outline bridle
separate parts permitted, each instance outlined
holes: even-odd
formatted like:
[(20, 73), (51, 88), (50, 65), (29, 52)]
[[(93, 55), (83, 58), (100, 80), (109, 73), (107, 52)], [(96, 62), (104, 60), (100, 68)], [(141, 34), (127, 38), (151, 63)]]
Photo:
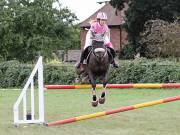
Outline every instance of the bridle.
[[(105, 43), (102, 43), (104, 47), (95, 48), (93, 44), (92, 45), (92, 51), (93, 55), (97, 58), (98, 58), (100, 57), (96, 54), (99, 52), (100, 52), (104, 53), (102, 57), (100, 58), (104, 58), (107, 54), (107, 47), (103, 44)], [(94, 41), (97, 42), (99, 41)], [(99, 42), (101, 42), (100, 40)]]

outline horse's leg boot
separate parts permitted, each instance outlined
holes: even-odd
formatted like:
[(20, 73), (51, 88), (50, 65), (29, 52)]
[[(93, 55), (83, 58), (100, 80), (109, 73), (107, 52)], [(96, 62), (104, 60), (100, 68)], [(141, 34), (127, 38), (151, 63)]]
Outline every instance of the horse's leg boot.
[(96, 95), (93, 95), (93, 101), (91, 103), (93, 107), (97, 107), (98, 105), (98, 101)]
[(100, 104), (104, 104), (105, 102), (105, 97), (101, 98), (103, 97), (99, 98), (99, 102)]
[(104, 104), (105, 102), (105, 97), (106, 93), (104, 92), (102, 92), (100, 99), (99, 97), (99, 102), (100, 104)]
[(98, 105), (98, 100), (94, 101), (92, 101), (92, 105), (93, 107), (97, 107)]

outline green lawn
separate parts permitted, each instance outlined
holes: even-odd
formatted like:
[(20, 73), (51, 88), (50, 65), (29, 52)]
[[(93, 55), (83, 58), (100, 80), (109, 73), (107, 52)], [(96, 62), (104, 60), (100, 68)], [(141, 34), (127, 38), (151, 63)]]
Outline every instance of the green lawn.
[[(0, 90), (0, 135), (90, 135), (94, 134), (99, 135), (179, 135), (180, 131), (180, 101), (144, 108), (139, 109), (115, 114), (73, 123), (60, 126), (52, 127), (46, 127), (39, 125), (21, 125), (20, 127), (16, 128), (13, 127), (13, 113), (12, 111), (13, 105), (20, 93), (20, 91), (14, 90)], [(107, 101), (104, 105), (100, 105), (96, 108), (91, 107), (90, 101), (91, 101), (91, 90), (74, 90), (59, 90), (49, 91), (45, 92), (45, 116), (46, 122), (49, 122), (71, 117), (104, 111), (111, 109), (115, 109), (124, 106), (132, 105), (168, 97), (173, 96), (180, 95), (180, 89), (112, 89), (108, 90), (107, 95)]]

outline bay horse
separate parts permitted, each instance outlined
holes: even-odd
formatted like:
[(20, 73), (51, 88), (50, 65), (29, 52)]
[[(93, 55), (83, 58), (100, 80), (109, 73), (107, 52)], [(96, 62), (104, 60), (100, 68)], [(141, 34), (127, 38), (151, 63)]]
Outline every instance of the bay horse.
[[(106, 92), (106, 86), (107, 82), (108, 74), (109, 69), (112, 58), (112, 57), (109, 56), (110, 52), (104, 44), (104, 42), (103, 41), (99, 41), (93, 40), (92, 42), (92, 46), (89, 48), (87, 48), (91, 51), (88, 54), (87, 59), (87, 63), (84, 67), (84, 73), (85, 71), (88, 75), (90, 84), (91, 84), (92, 88), (92, 102), (91, 102), (93, 107), (95, 107), (98, 105), (98, 101), (100, 104), (104, 104), (105, 100)], [(96, 95), (96, 81), (98, 77), (102, 82), (103, 87), (101, 95), (99, 98), (99, 101)]]

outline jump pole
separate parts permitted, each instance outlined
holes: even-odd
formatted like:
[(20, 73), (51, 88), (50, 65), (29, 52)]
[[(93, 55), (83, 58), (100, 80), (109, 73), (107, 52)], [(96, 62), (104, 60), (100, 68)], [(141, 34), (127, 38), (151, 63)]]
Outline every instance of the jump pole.
[(138, 109), (140, 108), (147, 107), (151, 106), (165, 103), (170, 102), (177, 101), (175, 100), (180, 100), (180, 95), (177, 96), (171, 97), (170, 97), (158, 100), (142, 103), (129, 106), (126, 106), (111, 110), (100, 112), (95, 113), (86, 115), (78, 116), (79, 117), (74, 117), (66, 119), (53, 122), (47, 123), (46, 126), (54, 126), (66, 124), (75, 122), (88, 119), (99, 117), (107, 115), (109, 115), (113, 114), (127, 111), (132, 110)]
[[(136, 83), (138, 84), (107, 84), (106, 88), (120, 88), (118, 89), (125, 88), (180, 88), (180, 83), (166, 83), (162, 84), (158, 83), (145, 83), (140, 84)], [(91, 85), (87, 84), (83, 84), (85, 85), (47, 85), (43, 86), (48, 90), (59, 89), (87, 89), (91, 88)], [(98, 88), (102, 88), (102, 85), (101, 84), (97, 84), (96, 87)]]

